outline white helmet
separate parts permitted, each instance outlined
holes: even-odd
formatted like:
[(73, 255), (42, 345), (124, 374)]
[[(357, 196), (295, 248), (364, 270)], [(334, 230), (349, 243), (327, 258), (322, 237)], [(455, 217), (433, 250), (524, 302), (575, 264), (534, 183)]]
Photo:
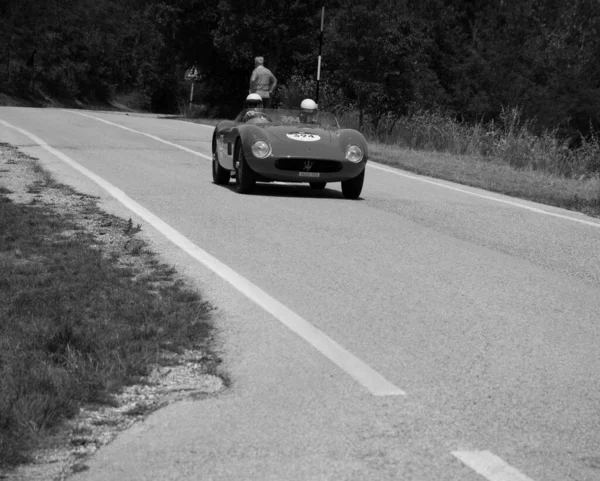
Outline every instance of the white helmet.
[(248, 109), (249, 108), (259, 108), (263, 107), (263, 102), (262, 98), (259, 94), (255, 93), (252, 93), (247, 96), (244, 104), (244, 108)]
[(302, 110), (309, 111), (316, 111), (318, 107), (316, 103), (311, 99), (307, 98), (302, 101), (300, 107)]

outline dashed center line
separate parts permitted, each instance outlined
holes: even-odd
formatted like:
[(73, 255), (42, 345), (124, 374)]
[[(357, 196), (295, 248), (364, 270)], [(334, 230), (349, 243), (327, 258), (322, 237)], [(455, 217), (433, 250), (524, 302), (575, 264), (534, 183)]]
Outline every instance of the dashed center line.
[[(0, 120), (0, 124), (18, 131), (46, 150), (96, 183), (124, 205), (159, 231), (172, 242), (229, 283), (276, 318), (351, 376), (375, 396), (396, 396), (406, 394), (362, 361), (347, 351), (328, 336), (255, 285), (203, 250), (117, 188), (34, 135), (7, 122)], [(534, 481), (489, 451), (452, 451), (452, 455), (468, 467), (489, 481)], [(400, 170), (369, 164), (373, 168), (456, 191), (525, 209), (542, 214), (565, 219), (600, 228), (598, 223), (547, 211), (515, 202), (474, 192), (405, 173)], [(212, 160), (209, 156), (150, 134), (140, 131), (84, 113), (67, 110), (69, 112), (93, 119), (118, 128), (147, 137), (205, 159)]]
[[(404, 395), (404, 392), (386, 380), (361, 361), (355, 358), (323, 333), (242, 277), (224, 265), (212, 267), (210, 265), (219, 262), (203, 251), (199, 257), (193, 253), (201, 249), (192, 244), (192, 253), (185, 246), (189, 241), (180, 234), (175, 232), (173, 236), (182, 238), (178, 241), (171, 240), (202, 262), (266, 310), (328, 357), (341, 368), (348, 372), (375, 395), (381, 396), (390, 395)], [(490, 481), (533, 481), (497, 456), (488, 451), (455, 451), (451, 453), (467, 466)], [(574, 221), (600, 228), (600, 224), (564, 215), (554, 213), (508, 200), (476, 193), (468, 190), (446, 185), (435, 181), (407, 174), (397, 169), (392, 169), (370, 163), (370, 167), (398, 175), (433, 184), (448, 189), (529, 210), (534, 212)], [(208, 160), (213, 160), (208, 156), (149, 134), (80, 112), (73, 112), (131, 132), (146, 136), (155, 140), (180, 149)], [(225, 276), (223, 271), (230, 271)]]
[(504, 460), (488, 451), (455, 451), (451, 453), (463, 463), (485, 478), (489, 481), (534, 481), (504, 461)]

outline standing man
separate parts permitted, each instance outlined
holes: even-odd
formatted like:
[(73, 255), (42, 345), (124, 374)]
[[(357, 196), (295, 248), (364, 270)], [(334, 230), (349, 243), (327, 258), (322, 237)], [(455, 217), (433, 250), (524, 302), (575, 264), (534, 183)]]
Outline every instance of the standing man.
[(252, 73), (249, 85), (249, 93), (257, 93), (262, 97), (264, 108), (271, 108), (271, 97), (277, 85), (277, 80), (271, 71), (264, 66), (264, 58), (260, 56), (255, 58), (255, 68)]

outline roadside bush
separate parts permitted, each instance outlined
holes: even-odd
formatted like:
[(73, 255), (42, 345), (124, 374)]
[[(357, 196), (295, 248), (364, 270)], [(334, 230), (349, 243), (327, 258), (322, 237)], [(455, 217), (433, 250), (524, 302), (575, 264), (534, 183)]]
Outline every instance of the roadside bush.
[(15, 94), (28, 98), (27, 97), (31, 96), (31, 85), (32, 73), (30, 68), (21, 65), (14, 69), (11, 80), (10, 85), (13, 86)]
[(600, 175), (600, 139), (597, 132), (590, 126), (591, 133), (588, 138), (583, 138), (579, 147), (574, 150), (574, 154), (577, 159), (577, 163), (583, 166), (585, 171), (594, 174)]
[[(301, 101), (307, 98), (310, 98), (316, 101), (316, 90), (317, 84), (315, 78), (297, 74), (293, 74), (286, 83), (278, 86), (276, 96), (278, 106), (288, 108), (299, 108)], [(327, 110), (340, 115), (352, 110), (352, 106), (342, 94), (340, 90), (332, 87), (325, 81), (321, 81), (319, 85), (319, 96), (318, 103), (320, 109)]]
[(80, 79), (85, 77), (86, 73), (86, 64), (76, 63), (66, 60), (63, 62), (50, 66), (43, 76), (43, 82), (50, 95), (60, 98), (74, 99), (78, 97), (80, 93)]

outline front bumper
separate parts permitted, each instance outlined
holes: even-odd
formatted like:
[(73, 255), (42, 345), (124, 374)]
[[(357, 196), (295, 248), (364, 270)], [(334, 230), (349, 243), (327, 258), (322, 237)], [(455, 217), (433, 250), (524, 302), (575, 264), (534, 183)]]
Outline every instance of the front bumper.
[(246, 159), (251, 169), (258, 174), (268, 180), (291, 182), (338, 182), (351, 179), (359, 175), (365, 169), (367, 158), (358, 163), (354, 163), (346, 160), (336, 160), (290, 157), (276, 157), (270, 156), (264, 159), (258, 159), (252, 156), (247, 156)]

